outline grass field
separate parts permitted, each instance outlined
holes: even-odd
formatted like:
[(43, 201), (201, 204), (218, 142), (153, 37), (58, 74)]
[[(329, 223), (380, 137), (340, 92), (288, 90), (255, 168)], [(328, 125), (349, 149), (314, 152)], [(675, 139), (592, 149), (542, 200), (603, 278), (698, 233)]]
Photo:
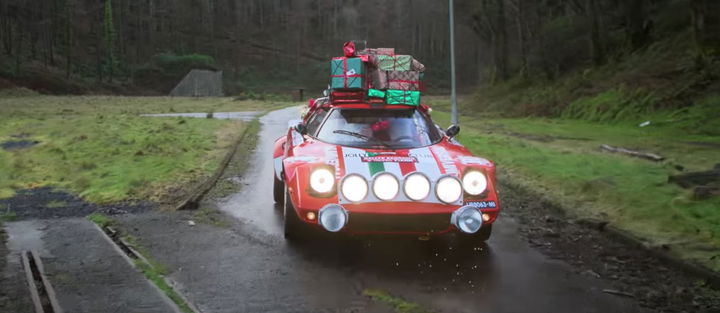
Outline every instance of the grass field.
[(35, 146), (5, 150), (0, 148), (0, 197), (11, 197), (16, 190), (44, 186), (54, 186), (74, 193), (89, 201), (100, 203), (131, 199), (144, 199), (159, 200), (168, 194), (210, 174), (219, 164), (227, 149), (247, 124), (237, 121), (173, 117), (163, 118), (138, 116), (144, 113), (245, 111), (261, 111), (288, 104), (256, 101), (234, 101), (229, 98), (205, 98), (78, 96), (67, 97), (47, 96), (33, 96), (13, 97), (0, 97), (0, 143), (11, 141), (24, 141), (37, 142)]
[[(570, 215), (576, 217), (593, 217), (608, 221), (645, 239), (652, 245), (668, 245), (685, 257), (696, 260), (720, 271), (720, 198), (694, 199), (690, 191), (668, 182), (668, 175), (680, 173), (675, 167), (681, 165), (687, 171), (708, 170), (720, 161), (720, 136), (709, 135), (668, 123), (639, 127), (634, 123), (595, 123), (581, 120), (532, 118), (508, 119), (461, 115), (462, 130), (459, 139), (473, 152), (492, 159), (513, 183), (518, 183), (543, 194), (567, 208)], [(657, 153), (668, 159), (658, 163), (627, 156), (602, 152), (598, 147), (605, 144)], [(449, 114), (444, 111), (448, 106), (440, 102), (432, 116), (442, 125), (449, 125)]]

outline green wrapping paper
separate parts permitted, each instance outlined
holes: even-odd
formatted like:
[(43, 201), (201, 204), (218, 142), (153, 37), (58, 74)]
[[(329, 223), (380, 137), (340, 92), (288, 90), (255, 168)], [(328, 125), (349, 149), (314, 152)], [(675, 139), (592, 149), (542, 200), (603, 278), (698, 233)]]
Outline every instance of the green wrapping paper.
[(374, 61), (375, 65), (381, 70), (386, 71), (407, 71), (411, 70), (413, 62), (412, 56), (408, 55), (397, 55), (393, 56), (383, 55), (376, 55)]
[(390, 89), (385, 92), (386, 94), (386, 104), (407, 105), (418, 106), (420, 103), (420, 91), (395, 90)]
[(381, 90), (373, 89), (369, 89), (368, 92), (368, 97), (381, 98), (385, 98), (387, 93)]
[(333, 59), (331, 62), (331, 88), (336, 89), (361, 89), (365, 88), (365, 67), (361, 58), (351, 58), (339, 57)]

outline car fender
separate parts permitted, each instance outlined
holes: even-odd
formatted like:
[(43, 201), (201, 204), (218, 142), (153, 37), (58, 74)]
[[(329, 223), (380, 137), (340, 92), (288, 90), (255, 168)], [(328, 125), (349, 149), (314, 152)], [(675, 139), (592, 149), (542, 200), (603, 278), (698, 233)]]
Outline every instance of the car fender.
[[(312, 190), (309, 184), (309, 178), (312, 170), (318, 167), (325, 167), (329, 165), (322, 163), (307, 163), (296, 159), (300, 159), (303, 157), (289, 157), (283, 161), (286, 170), (285, 177), (291, 201), (301, 219), (305, 220), (305, 211), (309, 208), (318, 208), (330, 203), (338, 203), (338, 198), (336, 190), (327, 195), (322, 195), (318, 194)], [(314, 221), (305, 221), (314, 223)]]
[(285, 135), (275, 140), (273, 153), (274, 169), (275, 177), (280, 180), (282, 180), (282, 169), (283, 171), (282, 161), (285, 155), (285, 144), (287, 139)]

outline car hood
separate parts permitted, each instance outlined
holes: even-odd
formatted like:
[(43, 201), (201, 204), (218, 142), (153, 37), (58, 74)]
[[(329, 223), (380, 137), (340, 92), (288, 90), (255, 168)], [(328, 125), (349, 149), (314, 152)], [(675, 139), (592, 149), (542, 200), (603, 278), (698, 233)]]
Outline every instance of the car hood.
[(434, 146), (411, 149), (401, 149), (392, 151), (354, 148), (340, 146), (336, 146), (337, 157), (336, 166), (338, 176), (343, 177), (350, 174), (357, 174), (369, 180), (379, 173), (388, 172), (401, 179), (408, 174), (415, 172), (421, 172), (433, 181), (445, 174), (458, 175), (458, 169), (449, 153), (442, 147)]
[(418, 148), (389, 150), (367, 149), (341, 146), (315, 141), (310, 141), (299, 145), (295, 151), (294, 156), (287, 159), (287, 163), (324, 163), (335, 166), (336, 175), (339, 179), (350, 174), (357, 174), (370, 181), (377, 173), (388, 172), (400, 179), (414, 172), (421, 172), (433, 181), (444, 175), (459, 176), (463, 168), (470, 165), (481, 167), (493, 167), (492, 163), (485, 159), (473, 156), (463, 147), (456, 143), (444, 141), (434, 145)]
[[(293, 149), (294, 155), (283, 160), (285, 170), (292, 174), (295, 168), (307, 165), (311, 167), (321, 164), (334, 166), (338, 182), (348, 175), (353, 174), (362, 176), (367, 182), (372, 182), (378, 173), (392, 173), (402, 184), (406, 176), (415, 172), (421, 173), (429, 179), (432, 187), (443, 176), (452, 176), (459, 177), (468, 166), (485, 168), (485, 172), (494, 175), (494, 165), (488, 160), (472, 156), (469, 151), (458, 143), (444, 140), (437, 144), (430, 146), (411, 149), (381, 150), (339, 146), (313, 140), (307, 140)], [(362, 203), (382, 202), (370, 193)], [(423, 202), (441, 203), (432, 192)], [(395, 201), (410, 201), (401, 193)], [(350, 203), (343, 198), (339, 197), (339, 203)], [(463, 203), (459, 200), (457, 204)]]

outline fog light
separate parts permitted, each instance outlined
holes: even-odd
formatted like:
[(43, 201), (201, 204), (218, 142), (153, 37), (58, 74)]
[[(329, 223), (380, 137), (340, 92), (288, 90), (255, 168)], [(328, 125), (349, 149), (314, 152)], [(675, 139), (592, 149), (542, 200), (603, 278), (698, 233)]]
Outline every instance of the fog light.
[(345, 209), (341, 206), (337, 204), (328, 204), (321, 209), (318, 214), (318, 221), (320, 225), (328, 231), (333, 232), (338, 232), (347, 224), (348, 220), (348, 215)]
[(317, 215), (313, 212), (308, 212), (306, 215), (307, 219), (310, 220), (315, 220), (316, 216)]
[(486, 222), (490, 220), (490, 215), (486, 213), (485, 212), (482, 216), (484, 222)]
[(478, 209), (472, 206), (464, 206), (452, 213), (451, 219), (451, 223), (457, 227), (461, 231), (465, 233), (472, 234), (477, 232), (481, 227), (483, 223), (483, 216)]

